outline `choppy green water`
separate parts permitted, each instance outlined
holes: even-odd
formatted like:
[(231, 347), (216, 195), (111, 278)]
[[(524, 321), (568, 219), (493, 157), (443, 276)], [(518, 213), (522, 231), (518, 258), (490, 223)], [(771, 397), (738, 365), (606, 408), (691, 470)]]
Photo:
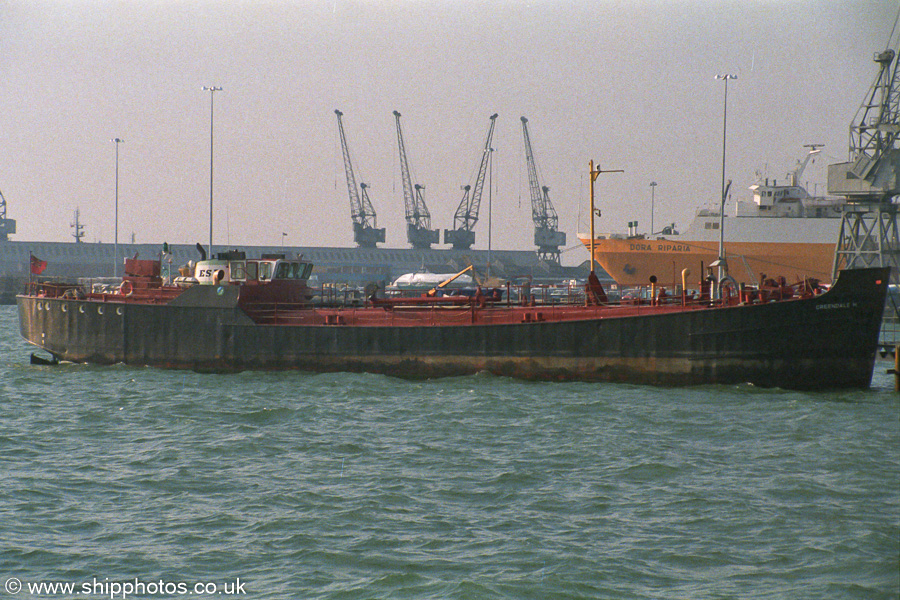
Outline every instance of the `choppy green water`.
[[(898, 598), (900, 591), (900, 404), (881, 362), (872, 391), (816, 394), (754, 389), (748, 386), (671, 389), (618, 385), (530, 383), (485, 376), (413, 382), (372, 375), (279, 373), (211, 375), (139, 368), (71, 365), (38, 368), (27, 363), (31, 348), (19, 339), (14, 307), (0, 308), (0, 598), (196, 597), (195, 583), (211, 583), (218, 596), (252, 598), (561, 598)], [(189, 593), (127, 593), (122, 583), (187, 584)], [(80, 594), (37, 593), (37, 582), (72, 582)]]

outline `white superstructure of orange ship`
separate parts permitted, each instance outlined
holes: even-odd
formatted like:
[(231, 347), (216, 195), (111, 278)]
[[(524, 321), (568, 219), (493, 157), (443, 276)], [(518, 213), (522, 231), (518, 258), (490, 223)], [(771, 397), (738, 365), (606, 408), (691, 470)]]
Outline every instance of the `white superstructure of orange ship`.
[[(678, 233), (671, 225), (652, 235), (638, 234), (635, 227), (628, 233), (599, 235), (594, 241), (594, 259), (621, 286), (647, 285), (652, 275), (663, 285), (680, 283), (682, 269), (689, 269), (691, 282), (706, 275), (705, 269), (718, 258), (720, 221), (724, 221), (724, 248), (730, 274), (740, 281), (757, 282), (762, 275), (804, 279), (808, 277), (831, 283), (834, 253), (840, 229), (843, 198), (811, 197), (799, 183), (799, 178), (809, 161), (819, 150), (814, 146), (804, 161), (789, 175), (786, 184), (765, 180), (749, 188), (753, 193), (752, 201), (727, 202), (724, 219), (720, 218), (719, 209), (700, 209), (684, 233)], [(579, 238), (590, 249), (590, 235), (579, 234)]]

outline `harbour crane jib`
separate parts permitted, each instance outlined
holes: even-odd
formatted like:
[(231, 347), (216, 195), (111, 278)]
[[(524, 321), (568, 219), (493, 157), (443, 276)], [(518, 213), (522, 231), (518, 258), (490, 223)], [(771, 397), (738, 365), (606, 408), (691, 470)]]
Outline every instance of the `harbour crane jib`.
[(354, 241), (359, 247), (372, 248), (385, 241), (385, 228), (377, 228), (376, 214), (367, 192), (369, 185), (361, 181), (358, 192), (348, 146), (342, 122), (343, 113), (336, 109), (340, 139), (351, 208), (351, 215), (353, 226)]
[[(900, 271), (900, 206), (895, 201), (900, 194), (900, 61), (897, 56), (900, 48), (899, 14), (886, 49), (875, 53), (873, 58), (878, 67), (878, 72), (850, 125), (849, 161), (828, 165), (828, 193), (847, 197), (847, 201), (842, 207), (842, 219), (834, 259), (832, 276), (836, 277), (840, 270), (880, 266), (892, 266), (891, 283), (897, 284)], [(894, 304), (891, 308), (895, 319), (900, 313), (900, 308)]]
[(412, 184), (400, 122), (401, 114), (397, 111), (393, 111), (396, 121), (397, 135), (404, 195), (405, 213), (407, 224), (407, 239), (414, 249), (430, 249), (431, 245), (439, 243), (440, 230), (431, 230), (431, 215), (425, 203), (423, 194), (425, 187), (419, 184)]
[(549, 187), (540, 185), (539, 181), (528, 128), (528, 120), (524, 115), (521, 119), (523, 131), (532, 207), (532, 217), (535, 229), (534, 240), (539, 258), (551, 262), (560, 263), (560, 247), (566, 244), (566, 234), (558, 230), (558, 216), (549, 197)]
[(475, 238), (474, 227), (478, 220), (481, 198), (487, 169), (490, 163), (492, 152), (491, 143), (497, 114), (493, 114), (490, 118), (490, 124), (483, 150), (479, 167), (474, 186), (469, 185), (463, 186), (464, 194), (454, 214), (454, 229), (444, 229), (444, 244), (452, 244), (454, 249), (469, 249), (474, 244)]
[[(878, 73), (850, 125), (849, 162), (828, 165), (828, 191), (832, 194), (844, 195), (851, 199), (866, 201), (885, 199), (900, 194), (900, 109), (900, 60), (896, 60), (897, 52), (893, 47), (875, 53), (873, 60), (878, 64)], [(894, 42), (894, 46), (900, 46), (900, 40)]]

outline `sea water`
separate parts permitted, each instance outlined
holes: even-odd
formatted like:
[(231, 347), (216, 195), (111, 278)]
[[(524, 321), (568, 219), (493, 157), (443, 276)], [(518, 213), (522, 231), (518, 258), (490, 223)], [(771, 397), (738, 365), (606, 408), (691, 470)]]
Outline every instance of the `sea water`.
[(672, 389), (633, 385), (525, 382), (485, 375), (418, 381), (373, 375), (250, 372), (222, 375), (121, 366), (31, 366), (32, 348), (19, 338), (15, 307), (0, 307), (0, 598), (156, 598), (351, 599), (382, 598), (516, 599), (633, 598), (899, 598), (900, 584), (900, 405), (886, 361), (877, 363), (873, 387), (867, 391), (802, 393), (740, 385)]

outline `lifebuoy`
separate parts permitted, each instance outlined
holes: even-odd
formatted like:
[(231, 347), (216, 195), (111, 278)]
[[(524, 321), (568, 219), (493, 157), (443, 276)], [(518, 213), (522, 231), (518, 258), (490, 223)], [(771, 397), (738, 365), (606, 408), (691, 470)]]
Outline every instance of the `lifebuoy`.
[(133, 293), (133, 285), (130, 281), (126, 280), (119, 286), (118, 291), (119, 293), (127, 297), (131, 296)]

